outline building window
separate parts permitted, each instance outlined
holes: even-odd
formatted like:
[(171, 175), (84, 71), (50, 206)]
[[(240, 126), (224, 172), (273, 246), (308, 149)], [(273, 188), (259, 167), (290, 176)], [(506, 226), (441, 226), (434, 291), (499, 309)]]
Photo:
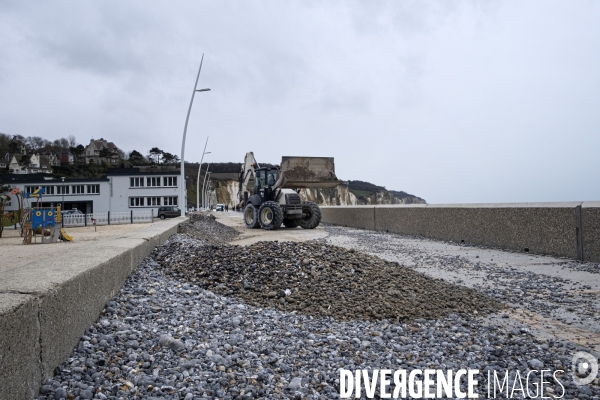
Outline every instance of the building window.
[(38, 189), (38, 186), (26, 186), (25, 189), (26, 193), (31, 193), (36, 192), (34, 191)]
[(160, 183), (160, 177), (147, 177), (147, 186), (150, 187), (156, 187), (161, 186)]
[(144, 178), (142, 177), (138, 177), (134, 178), (130, 178), (130, 187), (144, 187)]
[(144, 197), (130, 197), (130, 207), (144, 207)]
[(90, 185), (87, 185), (87, 193), (90, 194), (99, 194), (99, 189), (100, 185), (98, 184), (94, 184)]
[(145, 203), (149, 206), (160, 206), (160, 197), (147, 197), (147, 203)]
[(72, 185), (72, 194), (84, 194), (85, 192), (85, 185)]
[(163, 186), (169, 186), (173, 187), (177, 186), (177, 177), (163, 177)]
[(176, 196), (170, 196), (168, 197), (164, 197), (163, 200), (164, 200), (163, 205), (167, 206), (170, 205), (177, 205), (177, 201), (178, 197)]
[(64, 194), (68, 195), (69, 193), (69, 186), (67, 185), (63, 185), (59, 186), (56, 186), (57, 190), (57, 194), (61, 195)]
[(45, 195), (54, 195), (55, 193), (54, 186), (44, 186), (41, 188), (45, 189)]

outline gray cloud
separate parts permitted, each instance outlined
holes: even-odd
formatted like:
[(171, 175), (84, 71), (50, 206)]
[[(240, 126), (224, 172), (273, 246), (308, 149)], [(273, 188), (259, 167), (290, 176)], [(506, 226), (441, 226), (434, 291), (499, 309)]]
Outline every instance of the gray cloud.
[(178, 154), (188, 102), (201, 54), (206, 54), (199, 86), (213, 89), (196, 97), (188, 133), (186, 159), (197, 162), (207, 134), (211, 161), (240, 161), (246, 151), (254, 150), (259, 160), (276, 162), (282, 155), (334, 155), (341, 179), (360, 179), (419, 195), (431, 202), (552, 201), (600, 199), (600, 187), (590, 179), (600, 172), (599, 148), (600, 46), (596, 32), (600, 22), (600, 5), (595, 3), (431, 1), (335, 2), (176, 2), (28, 2), (4, 1), (0, 5), (0, 132), (40, 136), (50, 139), (73, 134), (83, 143), (100, 136), (111, 140), (124, 149), (146, 151), (153, 145)]

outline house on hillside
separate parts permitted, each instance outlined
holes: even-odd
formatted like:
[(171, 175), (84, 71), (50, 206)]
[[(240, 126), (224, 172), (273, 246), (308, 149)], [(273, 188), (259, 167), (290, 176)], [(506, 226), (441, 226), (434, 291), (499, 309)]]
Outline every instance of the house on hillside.
[(55, 152), (48, 152), (44, 154), (43, 155), (48, 157), (48, 161), (49, 165), (53, 167), (55, 166), (59, 166), (62, 164), (61, 163), (58, 156)]
[(85, 160), (86, 164), (92, 163), (97, 164), (101, 163), (112, 164), (117, 164), (120, 159), (120, 151), (116, 145), (112, 142), (109, 142), (102, 138), (97, 140), (91, 139), (89, 144), (85, 147)]
[(9, 164), (11, 160), (11, 156), (10, 153), (5, 153), (0, 160), (0, 170), (7, 169)]
[(48, 174), (52, 173), (52, 166), (49, 156), (42, 156), (36, 153), (30, 155), (18, 154), (13, 154), (10, 163), (8, 164), (9, 172), (12, 174), (30, 174), (41, 173)]
[(74, 156), (69, 152), (63, 152), (56, 157), (58, 157), (59, 165), (66, 164), (73, 164), (74, 162)]
[(21, 165), (21, 160), (23, 156), (23, 154), (13, 154), (10, 161), (8, 165), (9, 171), (12, 174), (22, 174), (26, 173), (26, 171)]

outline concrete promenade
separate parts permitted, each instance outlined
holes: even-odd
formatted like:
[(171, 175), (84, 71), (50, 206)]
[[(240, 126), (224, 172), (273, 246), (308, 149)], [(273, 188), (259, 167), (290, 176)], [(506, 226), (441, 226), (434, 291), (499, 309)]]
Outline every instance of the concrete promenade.
[(184, 220), (182, 217), (148, 224), (99, 226), (95, 232), (93, 227), (67, 229), (67, 233), (75, 238), (73, 243), (67, 243), (22, 245), (17, 232), (7, 228), (0, 241), (0, 399), (29, 399), (35, 396), (42, 382), (53, 375), (53, 370), (69, 356), (85, 331), (97, 318), (106, 303), (118, 292), (133, 269), (160, 244), (177, 231), (178, 224)]
[(600, 262), (600, 202), (561, 202), (555, 203), (460, 204), (440, 205), (415, 205), (337, 206), (321, 207), (324, 223), (363, 229), (410, 235), (424, 236), (428, 238), (480, 245), (526, 252), (578, 259), (583, 261)]

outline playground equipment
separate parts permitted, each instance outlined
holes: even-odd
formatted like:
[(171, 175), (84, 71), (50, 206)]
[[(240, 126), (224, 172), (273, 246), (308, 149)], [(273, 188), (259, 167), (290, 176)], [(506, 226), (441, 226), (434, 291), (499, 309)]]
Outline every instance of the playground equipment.
[(41, 235), (41, 243), (56, 243), (60, 233), (60, 229), (56, 223), (56, 215), (61, 211), (54, 208), (34, 208), (25, 210), (25, 218), (24, 227), (25, 233), (23, 243), (26, 244), (31, 244), (32, 242), (37, 242), (37, 236)]
[(38, 207), (24, 209), (24, 218), (22, 234), (23, 234), (23, 244), (37, 243), (37, 236), (41, 235), (41, 243), (55, 243), (60, 239), (66, 241), (73, 241), (72, 237), (68, 235), (60, 225), (61, 221), (61, 210), (60, 206), (56, 207), (39, 207), (40, 201), (44, 192), (44, 188), (39, 188), (33, 192), (25, 194), (25, 198), (37, 198)]
[(63, 228), (60, 228), (60, 232), (61, 236), (59, 238), (65, 241), (72, 241), (73, 239), (72, 237), (65, 232)]

